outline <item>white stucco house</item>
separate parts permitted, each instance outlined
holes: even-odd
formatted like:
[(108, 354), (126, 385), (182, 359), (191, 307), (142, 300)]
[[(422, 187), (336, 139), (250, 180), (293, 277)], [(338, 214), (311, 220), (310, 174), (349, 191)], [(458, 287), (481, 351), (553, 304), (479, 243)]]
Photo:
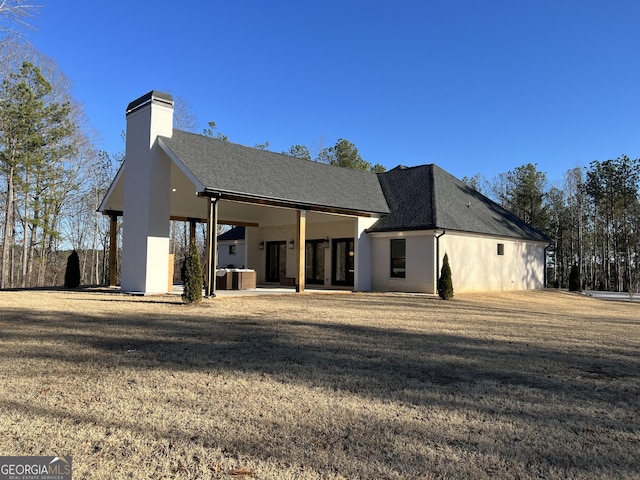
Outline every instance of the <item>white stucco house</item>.
[(208, 223), (208, 264), (205, 268), (207, 294), (215, 293), (215, 266), (211, 260), (217, 258), (216, 224), (244, 226), (244, 267), (255, 270), (258, 284), (281, 283), (287, 279), (301, 291), (308, 285), (347, 287), (357, 291), (436, 292), (437, 278), (443, 255), (449, 255), (455, 292), (497, 290), (537, 289), (544, 287), (545, 251), (549, 238), (435, 165), (396, 168), (380, 174), (343, 169), (173, 129), (173, 99), (168, 95), (154, 90), (127, 105), (126, 157), (99, 209), (111, 217), (113, 226), (120, 215), (123, 219), (121, 289), (146, 294), (167, 292), (170, 219)]
[(218, 260), (217, 265), (221, 268), (245, 268), (246, 262), (246, 250), (244, 237), (245, 235), (245, 228), (242, 226), (237, 226), (217, 236), (218, 246)]

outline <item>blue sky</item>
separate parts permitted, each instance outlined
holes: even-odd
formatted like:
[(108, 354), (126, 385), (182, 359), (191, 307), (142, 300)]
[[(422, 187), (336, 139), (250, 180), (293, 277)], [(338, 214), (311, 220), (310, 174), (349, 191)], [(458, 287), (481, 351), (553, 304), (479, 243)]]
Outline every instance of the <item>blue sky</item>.
[(204, 128), (211, 119), (231, 141), (251, 146), (270, 141), (270, 150), (280, 152), (295, 144), (304, 144), (314, 153), (344, 137), (356, 145), (364, 159), (388, 167), (435, 163), (459, 178), (480, 173), (489, 178), (531, 161), (553, 181), (560, 181), (565, 170), (624, 154), (634, 158), (640, 156), (639, 37), (640, 1), (486, 0), (302, 1), (230, 0), (172, 2), (161, 0), (49, 1), (31, 21), (35, 29), (25, 35), (40, 51), (56, 60), (60, 69), (72, 80), (74, 97), (84, 104), (89, 121), (101, 136), (99, 148), (113, 153), (124, 148), (119, 134), (125, 127), (125, 105), (152, 89), (167, 91), (186, 101)]

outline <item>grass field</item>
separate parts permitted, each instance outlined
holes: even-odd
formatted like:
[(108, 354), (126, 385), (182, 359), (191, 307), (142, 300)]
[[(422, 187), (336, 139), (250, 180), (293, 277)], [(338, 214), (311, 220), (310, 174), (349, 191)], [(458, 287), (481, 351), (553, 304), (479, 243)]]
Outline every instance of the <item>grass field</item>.
[(452, 302), (411, 295), (355, 294), (219, 298), (194, 306), (181, 305), (179, 297), (134, 297), (106, 292), (20, 291), (0, 293), (0, 455), (72, 455), (76, 479), (246, 478), (267, 479), (461, 479), (490, 478), (527, 479), (619, 479), (640, 478), (640, 304), (604, 301), (556, 291), (458, 295)]

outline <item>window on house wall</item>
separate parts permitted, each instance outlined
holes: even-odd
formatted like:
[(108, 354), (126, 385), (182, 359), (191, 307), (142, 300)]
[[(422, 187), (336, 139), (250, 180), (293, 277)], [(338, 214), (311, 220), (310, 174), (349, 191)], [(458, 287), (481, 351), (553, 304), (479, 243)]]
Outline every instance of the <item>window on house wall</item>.
[(504, 255), (504, 244), (502, 243), (498, 243), (497, 246), (497, 255)]
[(393, 239), (391, 242), (391, 271), (390, 273), (391, 277), (400, 278), (405, 278), (406, 270), (406, 239)]
[(236, 253), (236, 245), (234, 244), (228, 246), (228, 254), (233, 255), (237, 254)]

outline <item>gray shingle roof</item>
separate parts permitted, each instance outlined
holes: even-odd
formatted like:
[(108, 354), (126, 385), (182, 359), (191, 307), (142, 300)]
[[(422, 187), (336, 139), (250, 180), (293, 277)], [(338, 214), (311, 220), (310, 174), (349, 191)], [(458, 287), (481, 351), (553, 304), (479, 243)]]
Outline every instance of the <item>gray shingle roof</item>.
[(378, 220), (369, 231), (395, 231), (425, 229), (443, 229), (546, 242), (550, 241), (547, 236), (434, 164), (415, 167), (399, 167), (377, 175), (392, 213)]
[(174, 130), (172, 138), (161, 137), (163, 143), (204, 187), (205, 191), (229, 197), (253, 199), (312, 209), (383, 215), (368, 231), (390, 231), (442, 229), (546, 242), (550, 241), (547, 236), (434, 164), (412, 167), (400, 167), (377, 175), (308, 161), (190, 133)]
[(376, 214), (384, 214), (390, 212), (376, 174), (336, 167), (244, 146), (195, 134), (174, 130), (172, 138), (161, 137), (162, 141), (204, 187), (207, 191), (241, 197), (278, 202), (310, 208), (318, 207), (330, 210)]
[(245, 240), (245, 226), (236, 226), (223, 233), (218, 236), (218, 241), (224, 241)]

